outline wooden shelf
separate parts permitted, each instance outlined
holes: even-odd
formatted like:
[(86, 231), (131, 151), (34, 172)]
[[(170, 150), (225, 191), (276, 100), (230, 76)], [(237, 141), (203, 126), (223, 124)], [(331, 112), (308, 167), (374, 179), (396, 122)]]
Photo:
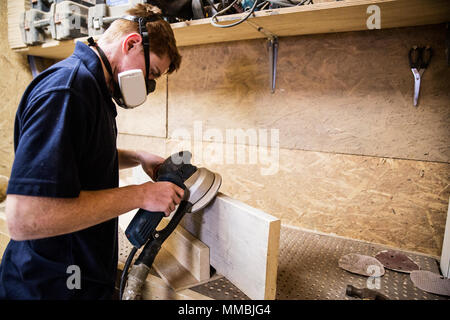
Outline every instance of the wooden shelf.
[[(268, 36), (256, 30), (261, 26), (265, 31), (278, 37), (364, 30), (368, 29), (366, 23), (368, 18), (367, 7), (374, 4), (380, 6), (381, 18), (381, 29), (442, 23), (450, 21), (450, 0), (347, 0), (343, 1), (327, 2), (295, 7), (258, 11), (245, 22), (237, 26), (229, 28), (220, 28), (212, 26), (210, 18), (176, 23), (172, 25), (178, 46), (188, 46), (231, 41), (264, 38)], [(73, 40), (49, 42), (39, 46), (12, 48), (27, 54), (57, 59), (63, 59), (71, 54), (77, 41), (86, 41), (87, 37)], [(235, 14), (219, 18), (220, 21), (226, 19), (225, 23), (230, 23), (234, 20), (241, 18), (244, 14)]]

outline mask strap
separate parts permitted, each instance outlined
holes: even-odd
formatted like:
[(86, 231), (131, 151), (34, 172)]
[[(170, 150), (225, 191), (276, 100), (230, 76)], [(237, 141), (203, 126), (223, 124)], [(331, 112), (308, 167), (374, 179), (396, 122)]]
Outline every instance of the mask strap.
[(144, 18), (140, 17), (139, 17), (138, 21), (139, 25), (139, 31), (141, 35), (143, 44), (144, 52), (145, 64), (145, 68), (146, 72), (145, 75), (147, 79), (149, 75), (149, 40), (148, 33), (145, 22)]
[[(114, 90), (119, 93), (120, 93), (120, 89), (118, 85), (114, 80), (114, 78), (111, 66), (108, 59), (105, 54), (104, 52), (98, 45), (92, 37), (90, 37), (86, 40), (88, 41), (88, 46), (91, 46), (96, 48), (100, 56), (100, 57), (104, 64), (113, 82), (114, 86)], [(120, 106), (124, 107), (125, 105), (122, 100), (118, 98), (113, 94), (113, 98), (116, 102)]]
[(149, 35), (146, 25), (147, 22), (152, 22), (157, 21), (163, 19), (158, 15), (151, 17), (139, 17), (127, 15), (120, 18), (135, 22), (137, 22), (139, 27), (139, 32), (142, 38), (142, 43), (144, 51), (145, 67), (145, 79), (147, 94), (154, 92), (156, 85), (156, 80), (148, 80), (150, 63), (149, 59), (150, 49)]
[(113, 78), (113, 74), (111, 66), (104, 52), (98, 45), (91, 36), (86, 40), (88, 41), (88, 45), (91, 46), (95, 47), (99, 53), (100, 56), (111, 78)]

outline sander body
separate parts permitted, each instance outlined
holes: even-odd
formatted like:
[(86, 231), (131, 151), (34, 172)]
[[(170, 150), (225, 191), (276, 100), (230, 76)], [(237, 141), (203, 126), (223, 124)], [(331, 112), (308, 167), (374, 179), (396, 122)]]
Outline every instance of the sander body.
[[(222, 179), (220, 175), (205, 168), (198, 168), (190, 163), (192, 155), (187, 151), (182, 151), (172, 155), (164, 161), (158, 169), (156, 175), (156, 182), (165, 181), (170, 182), (175, 184), (184, 190), (184, 196), (177, 208), (170, 221), (164, 229), (160, 230), (155, 230), (165, 215), (163, 212), (150, 212), (140, 208), (125, 231), (125, 235), (133, 246), (124, 267), (121, 278), (120, 289), (120, 299), (129, 300), (135, 300), (140, 298), (142, 286), (155, 259), (163, 243), (172, 233), (186, 213), (194, 213), (206, 207), (215, 197), (220, 187)], [(144, 245), (145, 245), (142, 251), (134, 263), (128, 275), (128, 270), (135, 254)]]

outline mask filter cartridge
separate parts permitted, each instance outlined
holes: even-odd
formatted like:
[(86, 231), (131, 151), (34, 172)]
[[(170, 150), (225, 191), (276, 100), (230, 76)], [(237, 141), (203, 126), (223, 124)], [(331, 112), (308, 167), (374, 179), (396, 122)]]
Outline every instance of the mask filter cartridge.
[(138, 106), (142, 104), (146, 101), (147, 95), (146, 83), (144, 77), (142, 70), (137, 69), (133, 69), (122, 72), (118, 74), (118, 79), (120, 90), (122, 94), (123, 101), (128, 108), (133, 108)]

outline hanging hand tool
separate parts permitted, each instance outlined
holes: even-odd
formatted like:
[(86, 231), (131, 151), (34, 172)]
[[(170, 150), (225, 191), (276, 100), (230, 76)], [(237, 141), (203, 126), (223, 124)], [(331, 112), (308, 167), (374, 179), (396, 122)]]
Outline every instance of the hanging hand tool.
[(270, 77), (271, 93), (275, 93), (276, 81), (276, 68), (277, 64), (278, 46), (278, 38), (276, 37), (272, 37), (268, 39), (269, 53), (270, 69), (271, 67), (270, 73)]
[[(164, 216), (163, 212), (150, 212), (140, 209), (128, 226), (125, 233), (128, 239), (134, 246), (128, 257), (123, 270), (120, 286), (120, 299), (129, 300), (135, 300), (140, 296), (143, 283), (144, 283), (149, 271), (163, 243), (170, 235), (174, 230), (187, 212), (193, 213), (202, 209), (214, 199), (221, 185), (221, 175), (212, 172), (205, 168), (198, 168), (189, 163), (192, 157), (191, 153), (187, 151), (183, 151), (175, 154), (165, 160), (157, 171), (157, 176), (156, 181), (166, 181), (171, 182), (184, 189), (186, 193), (167, 226), (161, 230), (155, 230)], [(133, 265), (128, 275), (128, 269), (138, 249), (142, 247), (145, 243), (145, 246)]]
[(408, 57), (409, 57), (409, 62), (412, 72), (414, 76), (414, 98), (413, 103), (417, 107), (420, 88), (421, 80), (425, 71), (429, 64), (431, 60), (432, 54), (432, 48), (429, 46), (423, 47), (419, 47), (415, 46), (410, 49)]

